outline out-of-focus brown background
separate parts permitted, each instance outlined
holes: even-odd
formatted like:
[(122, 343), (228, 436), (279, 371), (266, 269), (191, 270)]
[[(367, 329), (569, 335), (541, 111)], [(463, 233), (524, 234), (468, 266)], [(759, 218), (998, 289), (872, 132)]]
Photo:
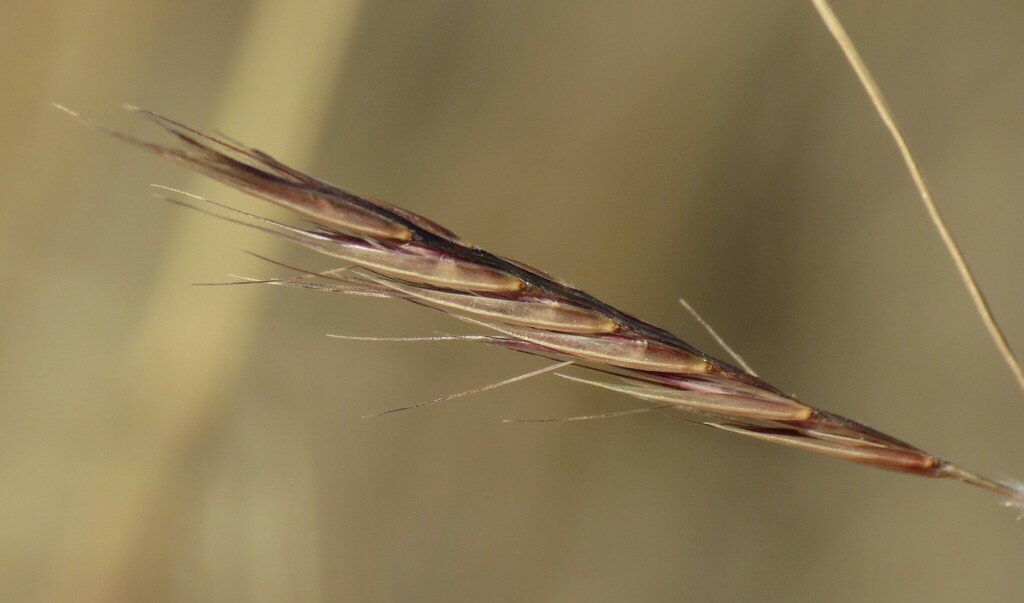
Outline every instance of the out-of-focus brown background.
[[(538, 367), (536, 360), (467, 344), (392, 344), (331, 341), (323, 333), (406, 336), (458, 329), (440, 315), (400, 304), (262, 287), (198, 288), (188, 283), (280, 272), (240, 252), (247, 249), (317, 269), (330, 264), (239, 229), (149, 198), (151, 182), (179, 187), (272, 214), (262, 205), (88, 129), (48, 106), (53, 100), (135, 134), (161, 135), (118, 106), (130, 102), (240, 138), (323, 178), (426, 214), (494, 252), (527, 261), (707, 348), (713, 345), (675, 301), (684, 294), (767, 379), (815, 404), (853, 417), (980, 470), (1024, 477), (1024, 403), (980, 326), (888, 137), (808, 2), (420, 1), (14, 1), (0, 25), (0, 166), (0, 599), (7, 601), (1019, 601), (1024, 595), (1024, 526), (991, 495), (959, 485), (884, 473), (647, 415), (607, 421), (532, 425), (501, 424), (500, 418), (566, 416), (631, 408), (636, 401), (547, 377), (434, 407), (363, 421), (359, 416), (480, 385)], [(920, 1), (836, 4), (882, 84), (1011, 340), (1024, 350), (1024, 169), (1024, 5)]]

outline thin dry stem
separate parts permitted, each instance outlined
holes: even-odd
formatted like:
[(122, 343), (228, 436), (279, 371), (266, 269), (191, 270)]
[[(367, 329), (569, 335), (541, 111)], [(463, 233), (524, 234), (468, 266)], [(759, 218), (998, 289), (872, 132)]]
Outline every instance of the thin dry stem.
[(1003, 359), (1007, 364), (1020, 390), (1024, 395), (1024, 371), (997, 322), (984, 296), (955, 239), (943, 218), (905, 137), (873, 76), (857, 50), (853, 42), (827, 0), (811, 0), (822, 19), (855, 72), (881, 119), (890, 133), (911, 176), (932, 222), (946, 247), (985, 327)]

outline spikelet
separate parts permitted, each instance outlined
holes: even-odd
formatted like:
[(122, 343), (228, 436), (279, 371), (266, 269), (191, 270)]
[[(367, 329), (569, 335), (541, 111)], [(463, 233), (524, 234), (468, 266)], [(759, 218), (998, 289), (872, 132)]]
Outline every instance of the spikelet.
[(265, 153), (222, 138), (208, 135), (156, 114), (136, 108), (136, 112), (165, 129), (183, 144), (183, 149), (138, 140), (83, 119), (114, 136), (290, 210), (316, 223), (313, 229), (296, 228), (232, 209), (258, 223), (229, 218), (348, 263), (346, 267), (327, 272), (262, 282), (352, 294), (405, 299), (494, 331), (499, 335), (466, 338), (555, 360), (560, 364), (506, 381), (510, 382), (572, 364), (617, 378), (619, 382), (571, 378), (655, 404), (654, 408), (683, 411), (714, 428), (883, 469), (925, 476), (956, 479), (1006, 496), (1015, 506), (1024, 505), (1024, 490), (1014, 482), (988, 479), (858, 422), (807, 405), (743, 369), (701, 351), (671, 333), (636, 318), (523, 263), (497, 256), (471, 245), (433, 221), (384, 202), (361, 197), (290, 168)]

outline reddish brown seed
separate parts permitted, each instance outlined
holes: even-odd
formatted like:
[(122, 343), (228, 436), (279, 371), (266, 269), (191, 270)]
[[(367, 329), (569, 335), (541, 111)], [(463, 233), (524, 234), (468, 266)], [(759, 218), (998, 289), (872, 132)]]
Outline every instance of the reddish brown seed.
[(846, 460), (889, 470), (924, 475), (933, 475), (941, 465), (941, 461), (919, 450), (900, 448), (889, 448), (872, 444), (858, 445), (835, 440), (824, 440), (806, 436), (794, 431), (792, 434), (765, 431), (756, 427), (750, 427), (709, 423), (712, 427), (791, 447), (836, 457)]
[(508, 293), (522, 290), (524, 283), (512, 275), (484, 266), (461, 261), (434, 253), (417, 253), (407, 248), (371, 247), (328, 238), (309, 238), (295, 241), (306, 247), (353, 263), (388, 276), (450, 289), (495, 293)]
[(228, 185), (306, 216), (320, 223), (355, 235), (394, 241), (409, 241), (413, 233), (405, 226), (339, 200), (333, 199), (328, 195), (303, 188), (299, 185), (274, 180), (246, 171), (235, 170), (227, 166), (209, 166), (204, 163), (196, 166), (200, 170)]

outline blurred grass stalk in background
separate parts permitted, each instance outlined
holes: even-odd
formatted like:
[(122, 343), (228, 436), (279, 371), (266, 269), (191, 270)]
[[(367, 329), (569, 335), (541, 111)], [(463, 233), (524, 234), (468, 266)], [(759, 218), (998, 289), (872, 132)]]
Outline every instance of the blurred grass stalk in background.
[[(183, 463), (220, 420), (231, 397), (231, 383), (243, 377), (256, 326), (265, 320), (266, 296), (260, 291), (198, 299), (185, 286), (210, 254), (247, 248), (274, 254), (274, 243), (240, 230), (228, 233), (199, 221), (186, 221), (174, 230), (141, 318), (124, 353), (124, 394), (144, 420), (135, 423), (130, 453), (116, 456), (94, 474), (82, 476), (81, 498), (50, 578), (50, 601), (105, 601), (149, 598), (132, 587), (139, 575), (154, 577), (162, 572), (179, 536), (175, 525), (159, 519), (173, 511), (167, 488), (179, 481)], [(324, 0), (303, 6), (318, 17), (311, 20), (288, 3), (261, 1), (252, 6), (219, 97), (220, 106), (212, 119), (232, 131), (258, 130), (266, 144), (280, 145), (288, 155), (308, 162), (314, 155), (318, 129), (326, 120), (333, 81), (322, 74), (340, 74), (357, 20), (361, 0)], [(287, 474), (274, 487), (288, 490), (295, 510), (267, 521), (289, 523), (278, 528), (286, 541), (276, 543), (307, 554), (269, 557), (256, 553), (250, 558), (255, 586), (267, 600), (317, 600), (320, 569), (310, 544), (317, 541), (315, 502), (308, 470)], [(217, 194), (206, 179), (196, 177), (187, 183), (190, 190)], [(308, 454), (299, 441), (300, 455)]]

